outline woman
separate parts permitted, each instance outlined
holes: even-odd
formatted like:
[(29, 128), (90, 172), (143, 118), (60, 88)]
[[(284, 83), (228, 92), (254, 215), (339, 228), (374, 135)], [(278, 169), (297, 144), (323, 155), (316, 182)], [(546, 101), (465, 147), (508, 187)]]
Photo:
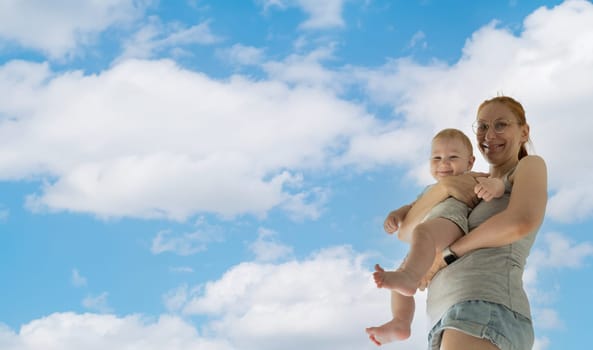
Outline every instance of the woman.
[[(447, 197), (452, 196), (469, 204), (475, 201), (474, 193), (482, 199), (470, 213), (469, 222), (470, 232), (449, 246), (436, 258), (433, 272), (447, 266), (436, 274), (430, 283), (427, 298), (427, 310), (432, 323), (429, 338), (429, 347), (436, 350), (493, 349), (532, 349), (534, 338), (529, 303), (522, 284), (522, 277), (526, 260), (543, 219), (547, 200), (547, 172), (544, 160), (540, 157), (527, 154), (525, 145), (529, 140), (529, 129), (521, 103), (509, 97), (499, 96), (483, 102), (478, 108), (477, 119), (474, 124), (478, 148), (490, 166), (490, 178), (474, 177), (467, 175), (446, 177), (419, 199), (407, 214), (401, 226), (402, 231), (408, 225), (414, 227), (433, 206)], [(483, 185), (492, 179), (503, 179), (506, 193), (500, 198), (492, 198)], [(433, 276), (430, 272), (424, 284)]]

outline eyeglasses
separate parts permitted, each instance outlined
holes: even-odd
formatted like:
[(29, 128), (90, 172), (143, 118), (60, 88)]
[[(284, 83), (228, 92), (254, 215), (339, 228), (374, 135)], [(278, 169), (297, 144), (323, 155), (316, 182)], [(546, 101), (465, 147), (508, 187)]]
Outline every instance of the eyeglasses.
[(513, 122), (509, 120), (498, 119), (490, 123), (480, 120), (476, 120), (472, 125), (473, 132), (477, 135), (485, 135), (492, 125), (494, 132), (498, 134), (504, 133), (505, 131)]

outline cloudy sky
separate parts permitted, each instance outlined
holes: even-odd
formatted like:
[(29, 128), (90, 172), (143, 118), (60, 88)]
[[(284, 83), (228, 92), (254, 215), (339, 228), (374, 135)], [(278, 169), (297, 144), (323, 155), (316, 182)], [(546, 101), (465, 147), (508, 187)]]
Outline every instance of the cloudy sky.
[[(396, 267), (408, 247), (382, 232), (382, 221), (389, 211), (411, 201), (430, 180), (427, 164), (429, 140), (439, 128), (456, 127), (470, 134), (478, 103), (497, 94), (512, 95), (524, 104), (531, 127), (532, 151), (544, 157), (549, 167), (549, 201), (546, 218), (530, 257), (524, 278), (533, 309), (537, 350), (577, 348), (589, 341), (593, 258), (593, 157), (589, 151), (593, 146), (593, 2), (584, 0), (532, 1), (245, 0), (241, 1), (73, 0), (0, 0), (0, 348), (10, 350), (147, 349), (231, 350), (311, 349), (374, 349), (363, 329), (389, 320), (389, 293), (375, 288), (370, 275), (375, 262)], [(425, 294), (420, 292), (412, 339), (385, 349), (420, 349), (426, 345)], [(474, 170), (488, 170), (479, 154)]]

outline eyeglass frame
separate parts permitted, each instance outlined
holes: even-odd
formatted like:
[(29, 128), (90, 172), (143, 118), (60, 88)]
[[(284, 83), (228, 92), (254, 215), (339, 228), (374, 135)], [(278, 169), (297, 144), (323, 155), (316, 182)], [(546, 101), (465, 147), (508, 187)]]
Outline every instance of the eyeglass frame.
[[(492, 130), (497, 134), (501, 134), (505, 132), (508, 127), (514, 123), (518, 123), (517, 122), (509, 119), (497, 119), (491, 122), (487, 122), (480, 120), (475, 120), (472, 124), (472, 131), (477, 135), (485, 135), (492, 126)], [(500, 123), (498, 122), (505, 122), (504, 126), (499, 130), (497, 130), (496, 123)], [(478, 127), (480, 123), (487, 126), (487, 128), (483, 131), (479, 131)]]

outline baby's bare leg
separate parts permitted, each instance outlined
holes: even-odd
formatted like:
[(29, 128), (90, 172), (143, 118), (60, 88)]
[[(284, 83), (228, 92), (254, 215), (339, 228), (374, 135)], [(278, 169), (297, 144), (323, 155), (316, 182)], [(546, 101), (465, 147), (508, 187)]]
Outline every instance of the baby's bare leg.
[(410, 337), (411, 329), (411, 324), (414, 316), (415, 304), (413, 297), (402, 295), (396, 292), (391, 292), (391, 302), (393, 318), (392, 320), (380, 326), (367, 328), (366, 331), (370, 338), (375, 344), (380, 345), (399, 340), (404, 340)]
[(435, 257), (435, 252), (443, 249), (452, 243), (462, 235), (461, 229), (454, 223), (448, 219), (440, 218), (434, 218), (418, 225), (413, 232), (410, 251), (407, 257), (397, 271), (384, 271), (378, 264), (375, 268), (376, 270), (373, 276), (378, 287), (383, 288), (387, 288), (407, 296), (414, 295), (421, 279), (431, 266)]

